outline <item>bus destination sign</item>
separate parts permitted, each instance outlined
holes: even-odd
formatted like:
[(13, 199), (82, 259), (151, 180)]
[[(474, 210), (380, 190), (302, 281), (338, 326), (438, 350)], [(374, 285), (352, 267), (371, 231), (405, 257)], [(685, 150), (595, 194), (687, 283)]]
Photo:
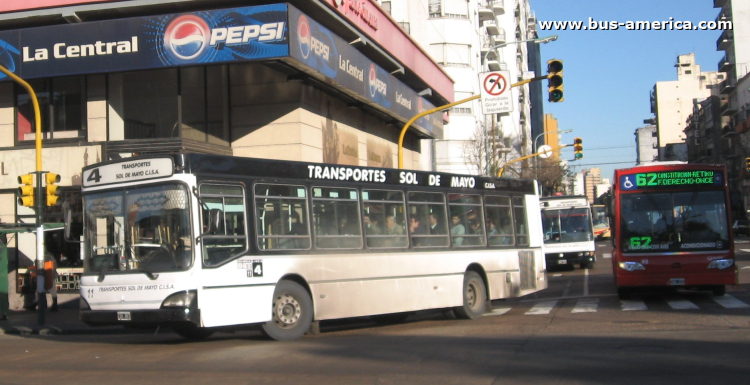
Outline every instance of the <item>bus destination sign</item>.
[(643, 189), (664, 188), (712, 187), (723, 185), (723, 173), (716, 170), (691, 170), (687, 171), (652, 172), (624, 175), (620, 176), (620, 188), (625, 191)]

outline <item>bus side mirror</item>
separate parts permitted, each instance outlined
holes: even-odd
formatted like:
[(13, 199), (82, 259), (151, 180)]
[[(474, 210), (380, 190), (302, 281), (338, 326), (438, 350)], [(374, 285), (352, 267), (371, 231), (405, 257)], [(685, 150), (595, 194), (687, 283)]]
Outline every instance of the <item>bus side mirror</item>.
[(71, 239), (72, 215), (72, 210), (70, 204), (67, 200), (62, 204), (63, 215), (64, 221), (64, 238), (67, 242), (76, 243), (80, 243), (80, 240)]

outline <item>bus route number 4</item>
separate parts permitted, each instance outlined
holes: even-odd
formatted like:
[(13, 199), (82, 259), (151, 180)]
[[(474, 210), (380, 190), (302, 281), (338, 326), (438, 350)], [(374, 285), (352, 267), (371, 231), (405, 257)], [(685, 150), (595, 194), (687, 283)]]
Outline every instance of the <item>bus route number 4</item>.
[(263, 277), (263, 271), (262, 262), (253, 262), (252, 265), (252, 270), (247, 270), (247, 277)]

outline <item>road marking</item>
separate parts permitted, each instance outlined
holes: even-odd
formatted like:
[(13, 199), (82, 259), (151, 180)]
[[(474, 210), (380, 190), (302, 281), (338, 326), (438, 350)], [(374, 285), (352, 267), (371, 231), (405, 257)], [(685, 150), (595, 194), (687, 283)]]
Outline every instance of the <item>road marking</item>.
[(510, 308), (498, 308), (494, 309), (490, 312), (484, 313), (483, 316), (497, 316), (505, 314), (512, 309)]
[(599, 300), (595, 298), (588, 299), (582, 299), (578, 301), (572, 311), (572, 313), (587, 313), (596, 312), (597, 310)]
[(711, 298), (716, 302), (722, 306), (729, 309), (740, 308), (749, 308), (749, 305), (729, 295), (722, 296), (712, 296)]
[(746, 267), (742, 267), (741, 269), (750, 269), (750, 266), (744, 266)]
[(554, 277), (559, 277), (563, 275), (560, 273), (555, 274), (551, 275)]
[(553, 308), (557, 305), (558, 301), (547, 301), (538, 303), (531, 308), (531, 309), (524, 314), (528, 315), (545, 315), (550, 313)]
[(589, 292), (589, 286), (588, 288), (589, 278), (589, 269), (584, 269), (585, 273), (584, 284), (584, 290), (583, 294), (584, 296), (588, 296)]
[(670, 300), (666, 300), (666, 301), (672, 309), (678, 310), (682, 310), (699, 309), (699, 307), (693, 303), (688, 300), (680, 299), (668, 299)]
[(746, 253), (750, 253), (750, 249), (741, 249), (739, 250)]
[(644, 301), (640, 300), (620, 300), (621, 306), (621, 310), (624, 311), (641, 311), (646, 310), (648, 309)]
[(612, 258), (612, 254), (610, 253), (603, 253), (602, 256), (602, 258), (606, 259), (610, 259)]

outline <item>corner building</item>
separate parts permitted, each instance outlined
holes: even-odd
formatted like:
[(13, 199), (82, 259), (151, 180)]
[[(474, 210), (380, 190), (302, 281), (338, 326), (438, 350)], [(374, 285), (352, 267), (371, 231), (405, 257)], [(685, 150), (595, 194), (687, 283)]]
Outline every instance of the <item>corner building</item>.
[[(187, 152), (378, 167), (397, 167), (398, 141), (403, 124), (418, 113), (453, 102), (453, 81), (374, 0), (302, 0), (285, 2), (222, 0), (168, 1), (42, 0), (30, 3), (13, 1), (0, 3), (0, 64), (28, 82), (34, 89), (40, 103), (43, 141), (42, 170), (61, 174), (62, 199), (80, 207), (81, 167), (103, 161), (150, 153)], [(17, 204), (17, 177), (36, 170), (34, 110), (29, 92), (3, 75), (0, 81), (0, 218), (4, 223), (34, 222), (34, 210)], [(444, 114), (436, 113), (414, 122), (404, 140), (404, 162), (407, 169), (430, 170), (432, 156), (429, 148), (420, 148), (421, 139), (442, 139)], [(21, 234), (10, 240), (10, 282), (17, 282), (16, 295), (11, 287), (11, 306), (17, 308), (30, 299), (22, 297), (27, 269), (36, 257), (34, 234)], [(47, 233), (46, 243), (57, 257), (61, 257), (59, 291), (77, 295), (76, 276), (80, 262), (79, 244), (64, 242), (60, 231)], [(63, 222), (60, 207), (45, 208), (43, 222)]]

